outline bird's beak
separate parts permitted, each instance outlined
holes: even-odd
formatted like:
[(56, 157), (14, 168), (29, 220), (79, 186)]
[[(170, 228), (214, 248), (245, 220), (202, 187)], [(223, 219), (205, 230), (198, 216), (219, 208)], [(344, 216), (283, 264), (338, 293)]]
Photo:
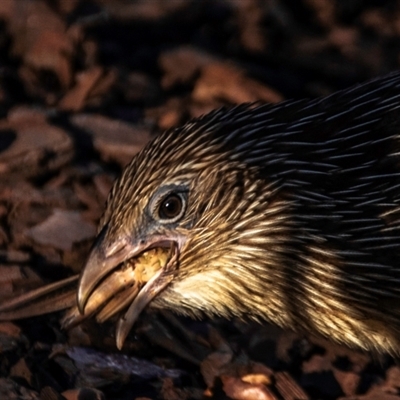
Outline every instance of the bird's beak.
[[(175, 241), (159, 237), (149, 241), (141, 241), (137, 243), (129, 239), (122, 239), (110, 246), (106, 239), (105, 228), (99, 235), (96, 240), (81, 274), (78, 286), (77, 301), (80, 313), (85, 316), (96, 312), (101, 308), (99, 320), (104, 320), (124, 309), (128, 311), (120, 319), (117, 325), (116, 339), (118, 348), (122, 348), (125, 339), (134, 323), (141, 312), (149, 303), (155, 297), (170, 283), (173, 277), (173, 271), (177, 268), (178, 246)], [(166, 255), (165, 262), (158, 263), (156, 268), (152, 265), (147, 265), (140, 261), (141, 271), (140, 275), (135, 263), (143, 254), (152, 249), (158, 249)], [(141, 278), (142, 274), (146, 276), (145, 280)]]

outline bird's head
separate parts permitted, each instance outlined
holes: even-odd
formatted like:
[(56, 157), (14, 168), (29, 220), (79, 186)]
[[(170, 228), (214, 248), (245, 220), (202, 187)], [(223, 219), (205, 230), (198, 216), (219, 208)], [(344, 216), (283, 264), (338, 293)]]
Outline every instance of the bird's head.
[[(125, 307), (125, 313), (119, 321), (117, 331), (117, 344), (120, 348), (128, 332), (141, 311), (148, 305), (160, 308), (169, 308), (184, 314), (196, 315), (202, 312), (209, 314), (231, 315), (247, 313), (264, 295), (265, 288), (259, 288), (259, 281), (273, 282), (278, 271), (271, 269), (266, 275), (265, 264), (276, 265), (281, 254), (285, 235), (284, 201), (276, 195), (273, 185), (257, 176), (257, 170), (239, 156), (238, 145), (231, 145), (239, 140), (231, 133), (241, 125), (229, 117), (229, 113), (217, 112), (161, 135), (147, 145), (127, 166), (110, 193), (97, 237), (81, 276), (78, 291), (78, 303), (81, 313), (86, 313), (85, 309), (90, 299), (96, 298), (96, 306), (103, 307), (110, 296), (124, 290), (116, 310)], [(166, 262), (156, 268), (147, 270), (148, 278), (136, 291), (127, 305), (128, 292), (122, 279), (110, 285), (105, 283), (110, 275), (114, 274), (132, 260), (155, 248), (161, 249), (168, 254)], [(272, 295), (270, 312), (279, 307), (279, 298)]]

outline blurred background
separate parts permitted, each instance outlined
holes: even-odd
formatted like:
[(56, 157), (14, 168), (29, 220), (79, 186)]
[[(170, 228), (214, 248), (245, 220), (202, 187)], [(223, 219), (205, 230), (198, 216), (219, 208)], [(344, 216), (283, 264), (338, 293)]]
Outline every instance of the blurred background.
[(166, 0), (1, 0), (0, 5), (1, 115), (5, 116), (16, 105), (23, 103), (38, 107), (73, 113), (89, 111), (132, 122), (145, 122), (155, 128), (164, 129), (223, 104), (260, 100), (275, 102), (285, 98), (319, 96), (398, 68), (399, 60), (400, 6), (398, 1), (358, 0)]
[[(400, 1), (365, 0), (0, 0), (0, 303), (27, 291), (78, 273), (90, 248), (108, 191), (123, 167), (140, 148), (157, 133), (224, 105), (258, 101), (275, 103), (290, 98), (316, 98), (398, 69), (400, 60)], [(221, 320), (197, 322), (168, 315), (144, 315), (124, 349), (131, 358), (122, 360), (114, 345), (114, 326), (89, 324), (66, 331), (60, 328), (60, 313), (12, 322), (0, 322), (0, 399), (83, 399), (87, 398), (132, 399), (199, 399), (204, 398), (267, 399), (400, 399), (400, 370), (390, 358), (381, 360), (333, 346), (317, 338), (307, 338), (263, 326)], [(81, 387), (99, 389), (82, 391)], [(93, 353), (82, 348), (87, 345)]]

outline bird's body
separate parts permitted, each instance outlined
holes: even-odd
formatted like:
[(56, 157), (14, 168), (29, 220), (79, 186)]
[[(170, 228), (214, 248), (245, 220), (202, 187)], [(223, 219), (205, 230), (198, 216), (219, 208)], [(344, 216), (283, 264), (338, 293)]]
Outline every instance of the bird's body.
[(394, 74), (318, 100), (291, 101), (276, 105), (245, 105), (219, 110), (162, 134), (144, 148), (130, 163), (112, 189), (100, 227), (101, 231), (81, 276), (78, 293), (78, 303), (82, 314), (93, 295), (101, 292), (101, 282), (130, 259), (153, 247), (171, 247), (170, 261), (143, 286), (119, 324), (117, 338), (120, 346), (137, 316), (145, 306), (170, 309), (178, 313), (196, 316), (204, 314), (268, 320), (285, 328), (320, 334), (337, 342), (358, 348), (400, 355), (400, 74)]
[[(318, 333), (341, 343), (364, 349), (398, 353), (400, 346), (400, 74), (395, 74), (318, 100), (286, 102), (278, 105), (244, 106), (216, 111), (157, 137), (128, 165), (112, 190), (103, 219), (101, 241), (95, 246), (96, 258), (87, 269), (103, 276), (124, 260), (155, 243), (174, 243), (178, 248), (178, 261), (162, 274), (164, 281), (139, 308), (128, 328), (145, 305), (171, 309), (182, 314), (236, 316), (271, 321), (285, 328)], [(166, 219), (159, 215), (159, 203), (176, 195), (184, 210), (178, 218)], [(78, 299), (83, 311), (85, 302), (97, 283), (87, 290), (88, 274), (84, 270)], [(123, 256), (107, 264), (104, 260), (122, 252)], [(98, 259), (98, 248), (103, 256)]]

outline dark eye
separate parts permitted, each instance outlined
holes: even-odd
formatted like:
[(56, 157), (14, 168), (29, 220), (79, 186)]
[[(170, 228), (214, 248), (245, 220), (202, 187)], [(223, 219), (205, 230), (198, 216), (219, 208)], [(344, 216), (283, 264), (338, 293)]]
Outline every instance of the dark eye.
[(173, 193), (170, 194), (160, 202), (158, 212), (160, 218), (166, 220), (176, 220), (182, 215), (184, 207), (184, 203), (182, 197), (177, 194)]

